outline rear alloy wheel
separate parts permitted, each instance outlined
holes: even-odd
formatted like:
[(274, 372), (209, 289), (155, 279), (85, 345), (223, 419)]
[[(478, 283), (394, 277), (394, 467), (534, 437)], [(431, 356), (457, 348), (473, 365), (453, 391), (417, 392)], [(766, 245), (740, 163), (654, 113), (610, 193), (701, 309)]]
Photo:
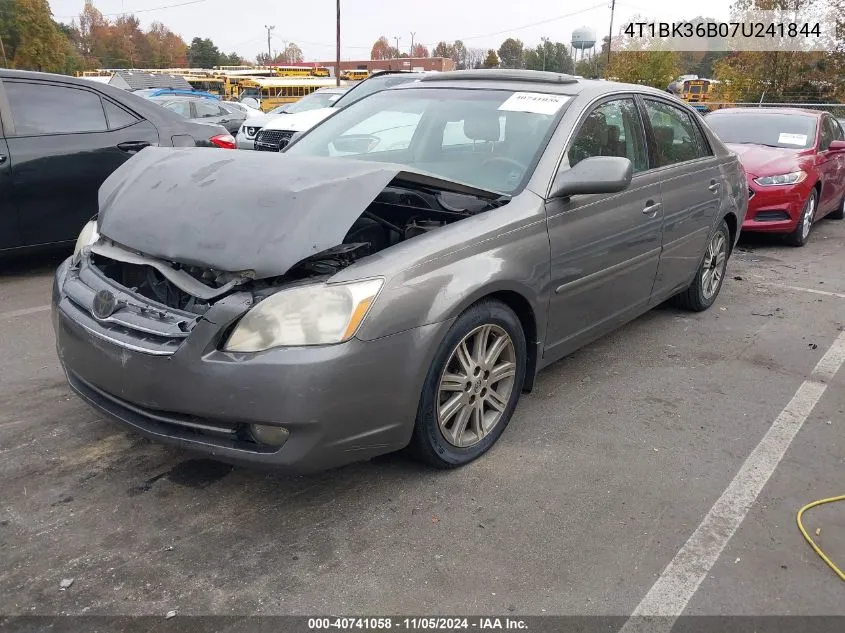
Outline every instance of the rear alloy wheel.
[(416, 456), (436, 467), (451, 468), (466, 464), (486, 452), (496, 441), (507, 426), (520, 395), (526, 368), (526, 341), (519, 319), (509, 307), (499, 301), (484, 301), (470, 307), (455, 321), (437, 352), (428, 373), (421, 398), (411, 445)]
[(830, 213), (827, 217), (833, 219), (841, 220), (841, 219), (845, 218), (845, 196), (843, 196), (838, 209)]
[(807, 242), (815, 217), (817, 202), (817, 190), (813, 188), (803, 208), (798, 224), (793, 232), (786, 236), (786, 242), (791, 245), (799, 247), (804, 246)]
[(710, 307), (715, 301), (721, 288), (724, 278), (731, 247), (731, 235), (727, 223), (723, 220), (711, 237), (699, 268), (691, 285), (684, 291), (673, 297), (673, 302), (682, 308), (694, 311), (703, 311)]

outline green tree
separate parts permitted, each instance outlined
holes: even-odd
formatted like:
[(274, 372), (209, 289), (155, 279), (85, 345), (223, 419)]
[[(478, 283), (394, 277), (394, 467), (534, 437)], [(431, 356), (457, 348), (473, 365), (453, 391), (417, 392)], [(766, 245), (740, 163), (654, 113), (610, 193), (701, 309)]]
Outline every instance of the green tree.
[(6, 58), (14, 68), (36, 70), (48, 72), (64, 72), (67, 67), (67, 55), (70, 49), (68, 40), (53, 21), (51, 11), (47, 0), (7, 0), (9, 4), (8, 13), (0, 26), (6, 33), (2, 33)]
[(194, 37), (188, 50), (188, 59), (190, 67), (195, 68), (211, 68), (219, 63), (221, 54), (216, 45), (208, 38), (205, 39)]
[(482, 68), (497, 68), (499, 65), (499, 59), (495, 50), (493, 49), (489, 49), (485, 58), (482, 64)]
[(456, 40), (451, 47), (451, 58), (455, 64), (456, 68), (460, 70), (467, 68), (467, 48), (461, 40)]
[(524, 46), (521, 40), (512, 38), (508, 38), (503, 41), (498, 50), (498, 56), (501, 61), (501, 67), (514, 69), (523, 68), (524, 64), (523, 55)]
[(547, 38), (543, 38), (541, 43), (534, 49), (525, 52), (525, 68), (536, 70), (544, 70), (553, 72), (568, 73), (574, 73), (574, 64), (566, 45), (560, 42), (552, 42)]
[(444, 41), (439, 41), (432, 51), (432, 57), (452, 58), (453, 52), (452, 45), (451, 45)]

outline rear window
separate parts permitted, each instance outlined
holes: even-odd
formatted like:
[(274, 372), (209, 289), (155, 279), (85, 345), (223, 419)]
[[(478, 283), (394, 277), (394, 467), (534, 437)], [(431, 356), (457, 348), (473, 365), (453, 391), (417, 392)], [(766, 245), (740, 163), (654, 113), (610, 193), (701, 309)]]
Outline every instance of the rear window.
[(706, 117), (706, 122), (723, 142), (738, 144), (753, 144), (792, 149), (805, 149), (815, 146), (817, 119), (813, 116), (797, 114), (767, 112), (762, 109), (754, 112), (714, 112)]

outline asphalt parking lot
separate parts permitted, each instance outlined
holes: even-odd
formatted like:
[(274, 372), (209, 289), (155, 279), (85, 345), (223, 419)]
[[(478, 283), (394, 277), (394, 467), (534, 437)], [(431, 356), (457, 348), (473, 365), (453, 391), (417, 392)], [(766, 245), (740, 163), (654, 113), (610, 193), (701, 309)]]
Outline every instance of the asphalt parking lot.
[[(824, 381), (826, 389), (803, 417), (784, 412), (804, 383), (842, 334), (845, 318), (845, 222), (819, 222), (806, 248), (791, 248), (769, 239), (743, 241), (731, 261), (721, 297), (710, 311), (694, 315), (663, 306), (543, 372), (533, 394), (524, 397), (505, 435), (487, 456), (458, 471), (432, 472), (398, 454), (309, 477), (292, 477), (198, 460), (191, 454), (154, 444), (105, 421), (69, 392), (57, 361), (47, 305), (55, 256), (0, 262), (0, 599), (0, 614), (241, 614), (596, 614), (628, 616), (650, 594), (667, 564), (683, 551), (706, 573), (681, 604), (686, 614), (845, 614), (842, 583), (801, 538), (793, 517), (802, 504), (845, 492), (845, 369)], [(756, 498), (726, 495), (746, 461), (777, 420), (798, 431), (783, 455), (764, 451), (763, 460), (775, 470)], [(845, 502), (811, 510), (805, 523), (832, 559), (845, 566)], [(692, 551), (685, 545), (721, 498), (739, 527), (716, 527), (727, 542), (723, 549)], [(71, 578), (74, 584), (60, 591), (60, 581)]]

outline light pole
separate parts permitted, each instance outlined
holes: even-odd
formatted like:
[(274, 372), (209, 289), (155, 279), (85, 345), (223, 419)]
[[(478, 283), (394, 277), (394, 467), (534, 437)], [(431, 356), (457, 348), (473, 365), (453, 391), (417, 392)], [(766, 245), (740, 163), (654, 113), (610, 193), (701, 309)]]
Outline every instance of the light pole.
[(615, 9), (615, 0), (612, 0), (609, 33), (608, 40), (607, 59), (605, 73), (605, 78), (607, 79), (610, 68), (610, 64), (612, 43), (613, 21)]
[(268, 65), (272, 63), (271, 38), (271, 33), (275, 28), (275, 26), (271, 26), (265, 25), (265, 29), (267, 30), (267, 35), (268, 57)]
[(414, 44), (415, 32), (411, 32), (411, 44), (409, 54), (412, 58), (414, 55)]
[(335, 67), (336, 84), (339, 88), (340, 84), (340, 70), (341, 48), (341, 17), (340, 0), (336, 0), (336, 69)]
[(401, 38), (397, 36), (395, 37), (394, 37), (396, 44), (395, 51), (396, 49), (396, 55), (398, 58), (400, 54), (399, 49), (399, 42)]

